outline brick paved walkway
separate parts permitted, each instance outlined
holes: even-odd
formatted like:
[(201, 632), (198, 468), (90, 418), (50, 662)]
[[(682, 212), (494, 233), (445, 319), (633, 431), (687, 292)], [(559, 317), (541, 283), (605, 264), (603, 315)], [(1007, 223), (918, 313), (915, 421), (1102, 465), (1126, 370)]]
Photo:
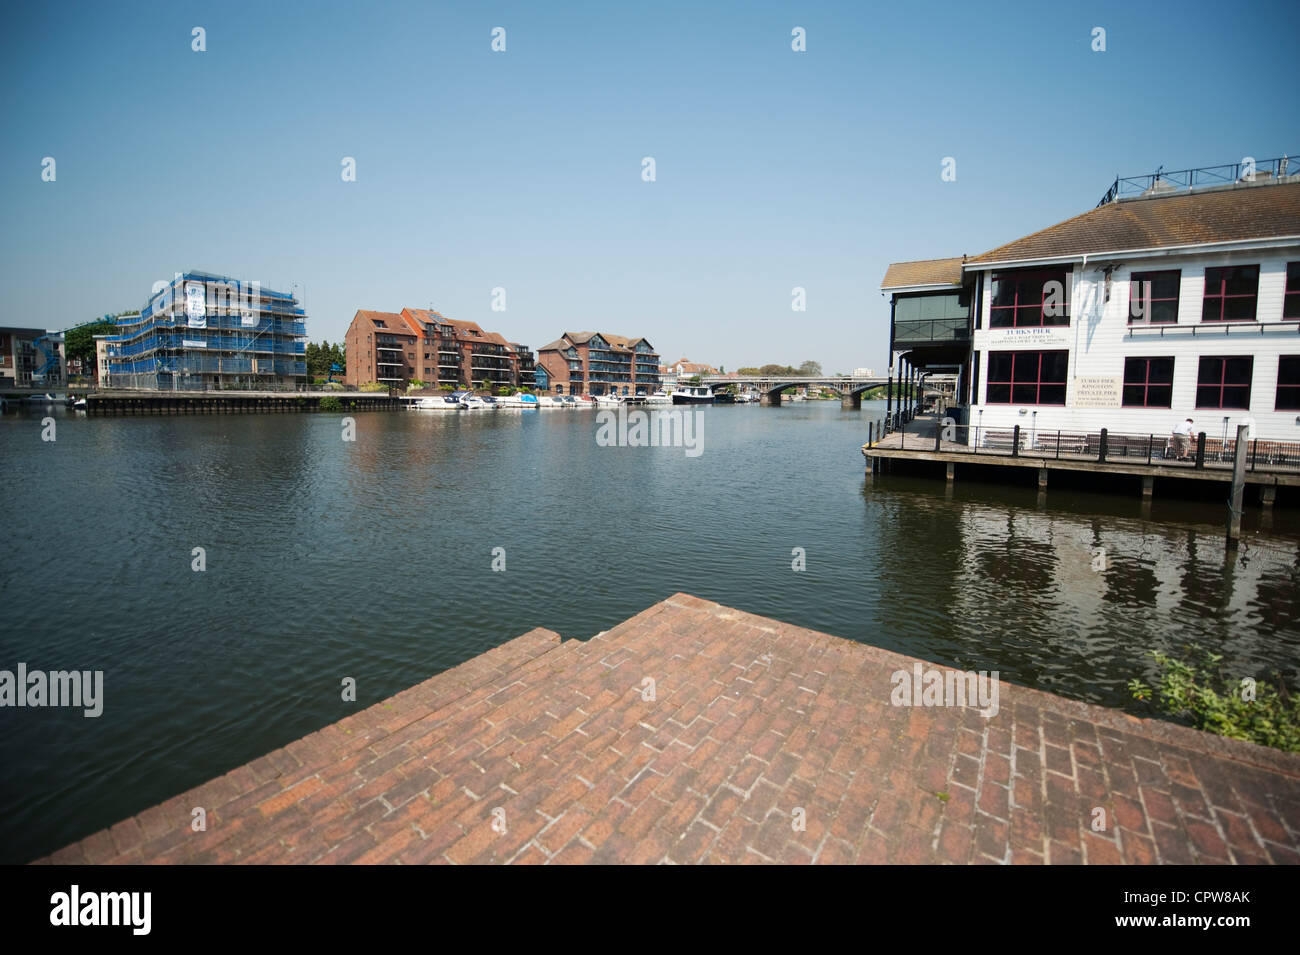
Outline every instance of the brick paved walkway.
[[(996, 716), (985, 720), (971, 708), (891, 706), (891, 672), (912, 669), (913, 659), (678, 594), (584, 644), (539, 629), (56, 853), (41, 862), (518, 862), (822, 862), (1283, 863), (1300, 861), (1300, 758), (1004, 683)], [(191, 832), (191, 809), (207, 810), (207, 832)], [(1105, 809), (1105, 830), (1093, 831), (1094, 808)]]

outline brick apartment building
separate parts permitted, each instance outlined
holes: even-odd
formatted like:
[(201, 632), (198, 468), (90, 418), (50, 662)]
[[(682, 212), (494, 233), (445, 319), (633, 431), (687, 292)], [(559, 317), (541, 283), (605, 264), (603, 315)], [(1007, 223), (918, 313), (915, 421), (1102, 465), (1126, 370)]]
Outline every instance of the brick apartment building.
[(560, 339), (538, 348), (537, 381), (539, 389), (552, 391), (557, 394), (636, 395), (654, 393), (660, 386), (660, 357), (646, 338), (631, 338), (599, 332), (567, 332)]
[(344, 383), (356, 386), (374, 383), (405, 389), (410, 381), (419, 380), (430, 386), (477, 387), (486, 382), (490, 388), (510, 387), (533, 388), (535, 365), (533, 353), (527, 346), (510, 342), (498, 333), (485, 331), (475, 322), (450, 319), (433, 310), (405, 308), (399, 313), (358, 310), (345, 337), (347, 364)]

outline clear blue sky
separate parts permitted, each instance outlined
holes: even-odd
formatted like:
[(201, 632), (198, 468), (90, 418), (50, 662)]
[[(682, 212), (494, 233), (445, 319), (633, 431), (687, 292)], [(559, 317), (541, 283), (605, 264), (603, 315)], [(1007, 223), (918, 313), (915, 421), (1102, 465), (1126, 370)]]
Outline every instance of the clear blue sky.
[[(646, 336), (664, 355), (728, 366), (816, 359), (830, 372), (886, 364), (888, 308), (877, 287), (889, 261), (979, 252), (1093, 207), (1115, 176), (1272, 157), (1299, 149), (1296, 52), (1300, 18), (1295, 2), (1223, 3), (633, 3), (162, 3), (8, 4), (4, 14), (0, 213), (4, 220), (0, 324), (60, 327), (145, 303), (153, 282), (192, 268), (303, 290), (311, 339), (339, 340), (357, 308), (433, 307), (536, 347), (571, 329)], [(807, 288), (807, 312), (790, 310), (792, 287)], [(806, 28), (807, 53), (791, 51), (791, 28)], [(657, 182), (642, 182), (641, 157), (656, 158)], [(57, 182), (40, 181), (44, 156), (57, 159)], [(507, 52), (491, 52), (491, 29), (505, 27)], [(205, 27), (207, 52), (191, 51), (192, 27)], [(1090, 50), (1094, 26), (1106, 28), (1107, 52)], [(341, 161), (356, 158), (357, 182), (341, 182)], [(956, 158), (956, 182), (940, 181), (943, 157)], [(492, 288), (506, 288), (507, 311), (491, 311)]]

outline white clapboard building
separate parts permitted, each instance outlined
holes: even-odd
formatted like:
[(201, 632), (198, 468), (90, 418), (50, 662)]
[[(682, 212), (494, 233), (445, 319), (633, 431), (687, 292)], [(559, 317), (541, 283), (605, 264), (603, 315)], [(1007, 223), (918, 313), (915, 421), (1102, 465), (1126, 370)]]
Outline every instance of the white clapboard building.
[[(891, 295), (891, 355), (913, 393), (927, 374), (958, 369), (958, 409), (965, 422), (986, 434), (1019, 427), (1028, 439), (1059, 431), (1166, 435), (1186, 417), (1211, 438), (1235, 434), (1238, 423), (1252, 424), (1257, 438), (1300, 442), (1300, 176), (1288, 173), (1286, 160), (1117, 181), (1101, 204), (1088, 212), (973, 257), (892, 264), (881, 289)], [(1123, 195), (1125, 184), (1142, 183), (1132, 196)]]

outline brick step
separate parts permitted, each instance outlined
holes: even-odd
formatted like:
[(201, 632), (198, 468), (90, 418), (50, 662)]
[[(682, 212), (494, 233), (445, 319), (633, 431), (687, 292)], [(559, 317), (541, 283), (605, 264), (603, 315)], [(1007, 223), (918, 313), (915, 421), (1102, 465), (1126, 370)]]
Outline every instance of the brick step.
[[(165, 861), (214, 861), (215, 847), (244, 826), (218, 826), (222, 820), (234, 820), (253, 806), (274, 806), (294, 792), (290, 805), (322, 787), (310, 781), (338, 775), (341, 766), (369, 764), (400, 743), (394, 737), (434, 711), (454, 712), (457, 703), (484, 685), (500, 681), (524, 664), (560, 646), (561, 638), (551, 630), (535, 628), (395, 695), (140, 813), (37, 862), (129, 862), (139, 859)], [(194, 834), (189, 825), (194, 807), (203, 807), (209, 818), (208, 832)]]

